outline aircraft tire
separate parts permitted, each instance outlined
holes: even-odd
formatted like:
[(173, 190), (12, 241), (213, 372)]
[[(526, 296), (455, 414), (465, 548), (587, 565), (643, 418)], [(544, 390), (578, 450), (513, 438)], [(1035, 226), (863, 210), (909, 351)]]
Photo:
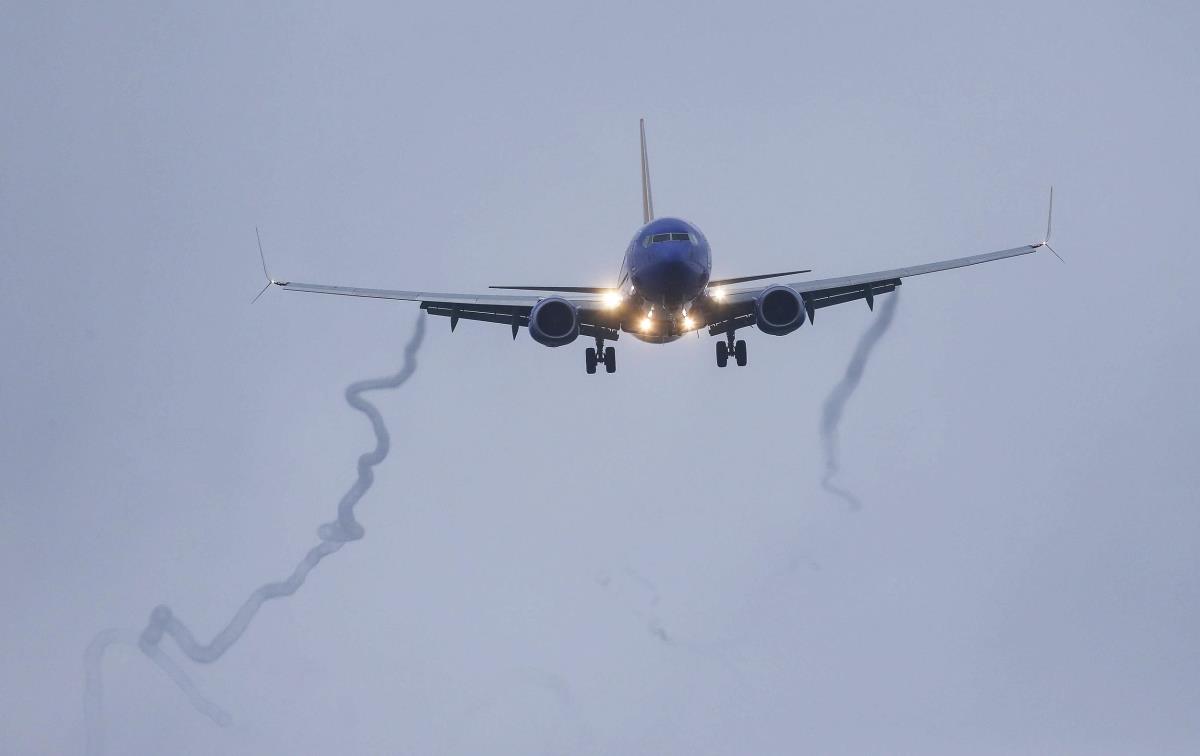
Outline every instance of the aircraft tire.
[(727, 366), (729, 354), (726, 342), (722, 340), (717, 342), (716, 347), (716, 358), (718, 367), (723, 368)]
[(597, 367), (597, 357), (596, 350), (591, 347), (587, 347), (585, 354), (585, 365), (587, 374), (595, 374)]
[(606, 372), (611, 374), (616, 372), (616, 366), (615, 347), (609, 346), (604, 351), (604, 361)]
[(745, 340), (738, 340), (735, 345), (735, 356), (738, 367), (744, 367), (747, 363), (747, 348)]

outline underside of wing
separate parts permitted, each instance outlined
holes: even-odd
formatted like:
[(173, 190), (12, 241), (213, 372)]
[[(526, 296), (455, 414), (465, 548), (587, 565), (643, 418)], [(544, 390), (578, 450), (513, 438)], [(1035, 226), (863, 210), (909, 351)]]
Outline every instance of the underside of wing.
[[(393, 290), (275, 281), (275, 285), (285, 290), (346, 296), (420, 302), (421, 308), (431, 315), (449, 317), (452, 329), (456, 327), (459, 320), (470, 320), (510, 325), (514, 339), (520, 327), (528, 327), (531, 310), (546, 296), (534, 294), (520, 295), (428, 292), (411, 290)], [(617, 340), (619, 326), (598, 296), (567, 296), (563, 298), (580, 312), (580, 335)]]
[(788, 283), (799, 293), (816, 293), (828, 290), (859, 286), (890, 279), (900, 279), (989, 262), (1032, 253), (1044, 246), (1044, 244), (1035, 244), (942, 261), (872, 273), (811, 281)]
[(394, 290), (326, 285), (291, 282), (275, 282), (276, 285), (285, 290), (348, 296), (422, 302), (435, 300), (441, 302), (465, 305), (495, 305), (532, 307), (541, 297), (534, 295), (517, 296), (510, 295), (460, 293), (445, 293), (410, 290)]
[[(1040, 243), (942, 261), (870, 273), (818, 280), (791, 282), (784, 284), (799, 296), (808, 319), (812, 321), (817, 309), (863, 299), (873, 308), (875, 296), (892, 292), (908, 277), (974, 265), (1032, 253), (1047, 245)], [(706, 305), (706, 321), (712, 335), (756, 324), (756, 301), (769, 287), (760, 286), (727, 292), (720, 300)]]

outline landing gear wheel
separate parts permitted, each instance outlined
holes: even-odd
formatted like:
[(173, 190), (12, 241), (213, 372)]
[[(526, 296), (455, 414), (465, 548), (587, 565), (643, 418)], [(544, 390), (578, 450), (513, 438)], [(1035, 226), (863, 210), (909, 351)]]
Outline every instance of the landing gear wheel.
[(587, 347), (585, 354), (585, 360), (586, 372), (589, 374), (595, 374), (597, 367), (597, 354), (595, 349), (591, 347)]
[(725, 341), (719, 341), (716, 345), (716, 358), (718, 367), (723, 368), (727, 366), (729, 351)]
[(747, 348), (745, 340), (738, 340), (735, 345), (734, 355), (738, 366), (743, 368), (747, 363)]
[(615, 348), (610, 346), (604, 350), (604, 361), (606, 372), (611, 374), (616, 372), (616, 365)]

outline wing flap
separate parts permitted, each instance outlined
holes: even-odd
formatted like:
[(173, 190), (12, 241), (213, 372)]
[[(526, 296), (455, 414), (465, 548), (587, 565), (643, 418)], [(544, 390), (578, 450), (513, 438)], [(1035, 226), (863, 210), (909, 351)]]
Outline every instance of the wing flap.
[(877, 295), (891, 292), (903, 282), (899, 279), (892, 279), (887, 281), (877, 282), (863, 286), (847, 287), (829, 292), (822, 291), (810, 295), (806, 300), (811, 302), (813, 308), (818, 309), (857, 300), (872, 298)]
[[(519, 328), (529, 326), (529, 307), (457, 305), (445, 302), (422, 302), (420, 307), (431, 315), (451, 318), (452, 329), (460, 319), (509, 325), (512, 328), (514, 339)], [(615, 340), (619, 339), (619, 324), (590, 318), (587, 310), (580, 310), (584, 316), (580, 324), (580, 336)]]
[(460, 308), (437, 303), (421, 303), (421, 308), (431, 315), (444, 316), (460, 319), (505, 324), (523, 326), (527, 326), (529, 320), (528, 311), (522, 312), (516, 309), (508, 312), (472, 309), (466, 307)]

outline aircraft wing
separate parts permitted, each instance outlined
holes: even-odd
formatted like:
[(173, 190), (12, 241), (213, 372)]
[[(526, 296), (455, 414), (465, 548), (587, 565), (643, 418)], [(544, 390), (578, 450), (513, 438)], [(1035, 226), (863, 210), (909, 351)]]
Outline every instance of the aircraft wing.
[[(1046, 231), (1042, 241), (1013, 248), (913, 266), (863, 274), (811, 281), (792, 282), (787, 285), (802, 296), (810, 323), (817, 309), (864, 298), (873, 310), (874, 295), (894, 291), (904, 278), (984, 263), (1033, 253), (1045, 248), (1061, 259), (1049, 243), (1052, 227), (1054, 191), (1050, 188)], [(754, 304), (757, 297), (767, 286), (735, 290), (715, 303), (707, 319), (711, 334), (722, 333), (753, 321)]]
[[(847, 302), (865, 299), (873, 309), (874, 296), (894, 291), (908, 277), (984, 263), (1032, 253), (1049, 246), (1045, 242), (919, 265), (870, 273), (809, 281), (784, 283), (802, 296), (810, 322), (817, 309)], [(753, 319), (754, 304), (758, 295), (768, 287), (761, 286), (730, 291), (712, 306), (712, 311), (707, 318), (711, 333), (723, 333), (731, 327), (741, 327), (748, 324), (747, 318)]]
[[(459, 293), (446, 293), (349, 287), (291, 282), (271, 281), (283, 290), (349, 296), (420, 302), (420, 308), (432, 315), (450, 317), (452, 330), (460, 319), (497, 323), (511, 325), (514, 339), (520, 327), (528, 326), (530, 310), (546, 295), (529, 294), (525, 295)], [(579, 308), (581, 319), (581, 335), (614, 340), (618, 339), (619, 319), (612, 317), (599, 295), (569, 295), (563, 297)]]

